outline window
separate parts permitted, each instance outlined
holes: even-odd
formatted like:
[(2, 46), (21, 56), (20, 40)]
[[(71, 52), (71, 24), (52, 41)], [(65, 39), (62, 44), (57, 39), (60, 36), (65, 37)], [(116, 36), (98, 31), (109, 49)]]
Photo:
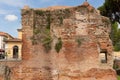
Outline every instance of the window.
[(100, 53), (100, 57), (101, 63), (107, 63), (107, 50), (101, 50)]
[(13, 49), (13, 58), (18, 58), (18, 53), (19, 49), (18, 46), (14, 46)]
[(1, 49), (0, 50), (0, 59), (4, 59), (5, 57), (5, 51)]

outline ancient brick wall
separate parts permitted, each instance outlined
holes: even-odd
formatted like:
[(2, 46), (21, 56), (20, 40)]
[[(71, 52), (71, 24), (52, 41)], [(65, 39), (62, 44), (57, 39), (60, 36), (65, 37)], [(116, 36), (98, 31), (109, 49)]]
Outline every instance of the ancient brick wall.
[[(112, 44), (110, 38), (109, 39), (110, 28), (110, 24), (108, 19), (102, 16), (91, 6), (87, 3), (87, 2), (80, 6), (61, 9), (56, 9), (52, 8), (46, 9), (32, 9), (27, 7), (27, 8), (22, 9), (22, 15), (23, 37), (23, 50), (22, 54), (23, 60), (20, 62), (16, 64), (18, 65), (14, 67), (10, 66), (10, 62), (8, 65), (11, 69), (11, 80), (117, 80), (116, 78), (116, 74), (112, 68), (113, 62), (112, 48)], [(105, 53), (106, 62), (102, 64), (100, 57), (100, 53)]]

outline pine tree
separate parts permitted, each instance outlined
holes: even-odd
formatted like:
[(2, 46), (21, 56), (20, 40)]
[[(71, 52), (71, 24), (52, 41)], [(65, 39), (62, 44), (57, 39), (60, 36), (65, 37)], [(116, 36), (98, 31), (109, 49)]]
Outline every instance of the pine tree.
[(105, 0), (105, 2), (102, 6), (97, 9), (101, 11), (99, 12), (104, 16), (106, 16), (110, 18), (112, 22), (115, 22), (116, 21), (120, 23), (120, 0)]

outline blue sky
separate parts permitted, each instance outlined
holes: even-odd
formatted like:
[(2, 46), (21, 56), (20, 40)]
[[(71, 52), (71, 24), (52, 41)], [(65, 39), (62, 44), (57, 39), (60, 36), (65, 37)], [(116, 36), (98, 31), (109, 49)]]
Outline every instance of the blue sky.
[[(17, 37), (17, 29), (20, 28), (21, 28), (21, 10), (25, 4), (26, 5), (27, 5), (31, 7), (32, 8), (41, 8), (51, 6), (61, 5), (70, 6), (77, 6), (82, 4), (85, 0), (0, 0), (0, 31), (9, 33), (11, 35), (15, 37)], [(88, 1), (92, 6), (96, 8), (100, 6), (104, 3), (104, 0), (88, 0)]]

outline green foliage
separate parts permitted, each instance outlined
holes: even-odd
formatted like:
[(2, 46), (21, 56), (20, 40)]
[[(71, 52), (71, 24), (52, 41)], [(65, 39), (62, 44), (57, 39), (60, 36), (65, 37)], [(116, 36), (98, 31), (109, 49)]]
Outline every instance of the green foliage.
[(67, 15), (70, 14), (70, 10), (69, 9), (65, 9), (65, 12)]
[[(38, 27), (33, 27), (33, 35), (32, 39), (31, 39), (33, 44), (36, 44), (40, 42), (40, 44), (41, 42), (44, 47), (46, 52), (49, 52), (51, 48), (52, 39), (50, 35), (50, 31), (51, 21), (51, 16), (50, 11), (49, 11), (35, 10), (36, 15), (39, 16), (44, 17), (45, 20), (46, 18), (46, 22), (42, 24), (46, 24), (47, 25), (43, 25), (38, 23), (37, 26), (40, 26)], [(36, 23), (34, 21), (34, 26), (36, 26)]]
[(115, 22), (114, 24), (112, 24), (110, 36), (113, 44), (113, 47), (116, 43), (115, 44), (116, 41), (116, 36), (117, 32), (116, 34), (117, 28), (117, 26)]
[(115, 52), (116, 51), (120, 51), (120, 29), (118, 29), (118, 25), (117, 22), (119, 22), (120, 24), (120, 14), (118, 16), (118, 13), (120, 13), (120, 6), (119, 7), (120, 3), (120, 0), (105, 0), (105, 3), (103, 4), (104, 5), (98, 8), (100, 11), (100, 12), (102, 15), (110, 18), (112, 23), (111, 32), (110, 36), (114, 47)]
[[(34, 45), (36, 45), (38, 42), (39, 41), (43, 44), (44, 47), (46, 52), (49, 52), (51, 49), (52, 37), (50, 35), (50, 29), (46, 29), (48, 28), (45, 29), (41, 31), (37, 29), (33, 29), (35, 30), (34, 33), (33, 37), (31, 37), (32, 43)], [(35, 39), (35, 36), (39, 33), (38, 37), (40, 37), (40, 39), (38, 40), (39, 39)]]
[(47, 11), (48, 15), (47, 13), (47, 20), (46, 18), (47, 23), (46, 30), (45, 28), (44, 34), (45, 34), (44, 38), (42, 42), (46, 52), (49, 52), (51, 49), (52, 37), (50, 36), (50, 32), (51, 20), (51, 15), (49, 11)]
[(66, 8), (65, 10), (66, 12), (70, 12), (69, 9)]
[(58, 18), (60, 19), (60, 24), (63, 24), (63, 17)]
[(78, 47), (80, 47), (81, 44), (83, 39), (79, 38), (77, 38), (76, 41), (78, 43)]
[(39, 15), (44, 15), (44, 11), (40, 10), (35, 10), (35, 13)]
[(103, 16), (107, 15), (106, 12), (105, 6), (104, 5), (100, 7), (97, 9), (101, 11), (100, 12)]
[(38, 29), (34, 29), (33, 32), (35, 35), (41, 32), (40, 31), (39, 29)]
[(116, 22), (112, 24), (111, 34), (110, 35), (114, 48), (115, 51), (120, 51), (120, 28), (119, 30), (118, 26), (117, 22)]
[(114, 47), (114, 51), (120, 51), (120, 42), (116, 43)]
[(52, 40), (49, 36), (48, 38), (45, 38), (43, 42), (43, 46), (44, 46), (46, 52), (48, 53), (51, 49), (51, 44)]
[(46, 52), (49, 52), (51, 49), (52, 37), (50, 35), (50, 29), (46, 29), (43, 34), (44, 34), (43, 39), (40, 41), (42, 42)]
[[(119, 19), (120, 21), (120, 15), (119, 15), (115, 13), (120, 12), (120, 5), (119, 7), (120, 3), (120, 0), (105, 0), (105, 2), (102, 6), (97, 9), (99, 9), (101, 14), (104, 16), (106, 16), (110, 18), (113, 22), (116, 21), (120, 23)], [(115, 16), (115, 18), (112, 17), (112, 14), (116, 15)]]
[(117, 79), (120, 80), (120, 76), (118, 74)]
[(44, 36), (44, 38), (42, 42), (45, 48), (46, 48), (46, 52), (47, 52), (51, 49), (51, 45), (52, 39), (50, 35), (50, 31), (51, 19), (51, 15), (49, 11), (47, 11), (48, 15), (47, 13), (47, 25), (45, 30), (44, 33), (46, 36)]
[(55, 48), (56, 52), (59, 53), (59, 52), (62, 47), (62, 42), (61, 38), (58, 38), (58, 42), (56, 43)]
[(47, 27), (46, 25), (47, 29), (50, 29), (51, 21), (51, 17), (50, 12), (47, 16)]
[[(59, 23), (59, 24), (55, 24), (55, 26), (59, 26), (59, 25), (63, 24), (63, 19), (68, 18), (70, 15), (70, 10), (68, 9), (65, 9), (61, 10), (56, 10), (54, 14), (54, 12), (48, 10), (48, 11), (37, 10), (33, 10), (35, 11), (34, 14), (34, 19), (33, 32), (33, 36), (34, 36), (32, 40), (32, 43), (35, 44), (42, 43), (42, 45), (43, 45), (46, 52), (49, 52), (51, 49), (51, 44), (53, 40), (51, 36), (50, 31), (51, 23), (53, 22), (54, 24), (57, 20), (57, 23)], [(57, 44), (56, 42), (55, 49), (58, 54), (59, 52), (62, 47), (62, 42), (61, 38), (59, 38)], [(50, 15), (53, 14), (55, 15)]]

